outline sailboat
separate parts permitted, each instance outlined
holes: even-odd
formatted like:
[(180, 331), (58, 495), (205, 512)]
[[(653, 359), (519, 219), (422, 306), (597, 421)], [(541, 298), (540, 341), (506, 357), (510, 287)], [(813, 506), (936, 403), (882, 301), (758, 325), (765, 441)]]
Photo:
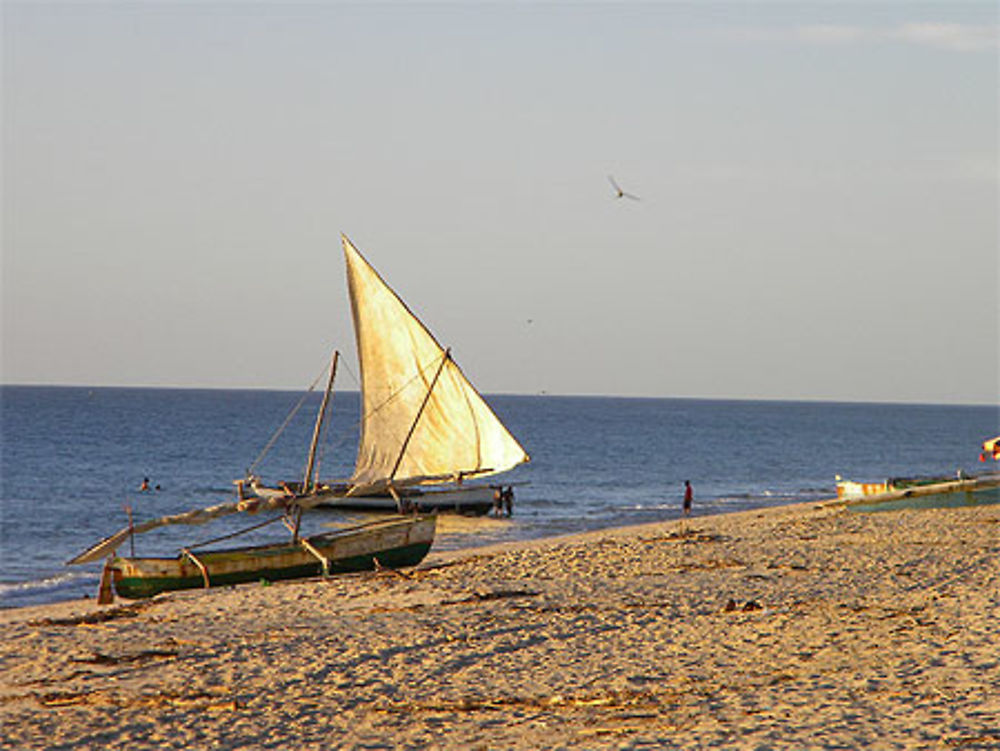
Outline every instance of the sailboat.
[(449, 349), (445, 349), (346, 237), (342, 236), (350, 301), (360, 368), (361, 406), (360, 438), (354, 471), (350, 479), (321, 483), (308, 479), (315, 463), (316, 441), (335, 372), (336, 353), (317, 421), (306, 465), (306, 482), (284, 482), (280, 488), (266, 487), (253, 475), (236, 483), (263, 498), (292, 494), (328, 508), (389, 511), (450, 511), (482, 513), (494, 507), (499, 488), (474, 480), (504, 472), (530, 460), (528, 455), (456, 364)]
[[(306, 537), (299, 535), (302, 513), (321, 505), (351, 507), (385, 504), (400, 511), (425, 508), (424, 497), (440, 498), (467, 490), (466, 481), (511, 469), (530, 458), (459, 369), (453, 359), (349, 241), (342, 235), (350, 300), (361, 372), (362, 420), (355, 469), (348, 481), (324, 484), (315, 478), (316, 448), (340, 355), (334, 353), (328, 382), (314, 431), (304, 481), (270, 490), (247, 478), (257, 495), (246, 497), (240, 480), (237, 501), (129, 525), (72, 559), (70, 565), (106, 559), (99, 601), (109, 601), (112, 586), (123, 597), (146, 597), (170, 590), (226, 585), (250, 581), (290, 579), (344, 572), (417, 565), (431, 549), (437, 520), (434, 514), (413, 514)], [(292, 539), (272, 544), (195, 552), (184, 547), (175, 558), (143, 558), (119, 556), (116, 550), (135, 535), (170, 524), (200, 524), (227, 514), (281, 510)], [(441, 504), (456, 503), (454, 496)]]
[(357, 509), (484, 510), (492, 506), (496, 487), (469, 481), (507, 471), (530, 459), (526, 452), (462, 372), (448, 349), (443, 347), (346, 237), (342, 238), (360, 369), (362, 421), (355, 470), (343, 492), (328, 494), (324, 506)]

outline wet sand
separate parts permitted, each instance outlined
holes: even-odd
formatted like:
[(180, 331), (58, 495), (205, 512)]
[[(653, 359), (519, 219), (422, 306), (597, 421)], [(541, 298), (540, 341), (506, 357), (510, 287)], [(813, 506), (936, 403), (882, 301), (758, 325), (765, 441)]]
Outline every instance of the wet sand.
[(828, 504), (802, 505), (611, 530), (447, 554), (432, 554), (419, 570), (171, 594), (151, 601), (100, 607), (91, 601), (0, 611), (4, 636), (0, 650), (0, 743), (9, 748), (364, 748), (527, 749), (550, 748), (760, 748), (1000, 749), (1000, 505), (859, 515)]

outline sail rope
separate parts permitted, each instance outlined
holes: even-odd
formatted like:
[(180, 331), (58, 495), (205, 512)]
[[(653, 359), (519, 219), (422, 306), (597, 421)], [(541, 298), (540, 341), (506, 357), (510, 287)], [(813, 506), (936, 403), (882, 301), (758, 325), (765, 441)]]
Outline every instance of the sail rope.
[[(248, 478), (264, 459), (302, 407), (310, 393), (314, 391), (326, 373), (328, 368), (324, 367), (268, 441), (264, 448), (246, 470)], [(442, 351), (441, 358), (436, 358), (428, 363), (399, 388), (389, 395), (380, 403), (359, 418), (354, 427), (358, 430), (368, 420), (391, 403), (410, 387), (412, 383), (424, 377), (426, 372), (439, 365), (441, 359), (447, 357), (447, 352)], [(359, 378), (345, 361), (340, 364), (345, 369), (350, 377), (360, 389), (361, 385)], [(316, 473), (317, 477), (325, 450), (325, 442), (321, 440), (319, 446), (317, 460)], [(322, 436), (326, 436), (328, 419), (323, 421)]]
[[(329, 425), (333, 420), (325, 419), (322, 425), (320, 438), (316, 460), (316, 466), (315, 475), (319, 478), (322, 464), (326, 454), (327, 447), (326, 436), (328, 435)], [(361, 384), (360, 379), (354, 372), (345, 358), (342, 357), (339, 363), (339, 368), (345, 371), (353, 382), (357, 387), (359, 392), (361, 391)], [(336, 450), (345, 445), (350, 441), (349, 435), (343, 435), (332, 448)], [(359, 429), (364, 420), (360, 419), (352, 426), (355, 430)], [(332, 400), (329, 409), (333, 410)]]
[(353, 371), (348, 363), (345, 358), (340, 364), (340, 367), (344, 368), (353, 381), (360, 391), (361, 386), (360, 379)]
[(249, 527), (221, 536), (199, 542), (193, 545), (187, 546), (185, 550), (192, 550), (242, 535), (284, 519), (286, 515), (282, 514), (258, 523)]
[[(315, 474), (317, 478), (320, 476), (322, 466), (326, 453), (327, 447), (326, 436), (328, 435), (330, 419), (324, 419), (321, 429), (321, 434), (317, 452)], [(338, 367), (346, 371), (360, 392), (361, 387), (360, 380), (354, 373), (346, 359), (342, 357)], [(342, 446), (347, 444), (350, 439), (347, 435), (341, 437), (333, 447), (336, 451)], [(353, 427), (356, 429), (360, 426), (360, 419)], [(333, 411), (332, 399), (328, 409)]]
[[(319, 436), (317, 440), (316, 455), (314, 459), (314, 477), (319, 478), (326, 447), (325, 442), (331, 420), (328, 416), (332, 413), (334, 400), (336, 396), (335, 392), (331, 392), (330, 396), (330, 400), (321, 419)], [(303, 466), (300, 476), (305, 477), (308, 461)]]
[[(433, 367), (439, 367), (440, 359), (435, 359), (429, 363), (416, 373), (404, 384), (355, 422), (353, 426), (353, 430), (360, 430), (362, 425), (374, 415), (387, 406), (408, 388), (415, 381), (420, 378)], [(331, 420), (324, 418), (321, 429), (321, 437), (318, 443), (315, 471), (316, 476), (320, 476), (320, 471), (327, 447), (326, 438)], [(342, 360), (340, 366), (361, 391), (361, 381), (346, 361)], [(341, 436), (335, 448), (347, 443), (349, 436)], [(280, 429), (270, 443), (268, 448), (272, 445), (280, 433)], [(281, 431), (294, 414), (294, 410), (293, 413), (282, 427)], [(447, 357), (447, 352), (442, 352), (442, 359)], [(310, 390), (316, 386), (315, 381)], [(328, 409), (332, 410), (332, 402)], [(296, 406), (296, 411), (302, 404)]]
[(282, 423), (272, 436), (255, 460), (251, 463), (246, 472), (247, 476), (251, 475), (258, 465), (266, 456), (305, 402), (310, 393), (315, 389), (327, 371), (327, 366), (325, 366)]
[(440, 358), (430, 362), (415, 374), (404, 384), (394, 392), (387, 396), (385, 400), (376, 406), (361, 418), (359, 425), (365, 422), (378, 412), (387, 406), (401, 394), (415, 381), (423, 376), (429, 369), (439, 367), (439, 363), (443, 360), (448, 357), (448, 351), (443, 351)]
[[(379, 404), (374, 407), (367, 413), (358, 419), (353, 427), (358, 428), (365, 422), (388, 405), (401, 394), (415, 381), (422, 376), (433, 367), (437, 367), (440, 359), (435, 359), (427, 364), (398, 389), (389, 395)], [(355, 374), (346, 361), (342, 361), (340, 367), (346, 370), (348, 374), (360, 390), (361, 386), (360, 379)], [(442, 351), (441, 358), (442, 359), (447, 356), (448, 352)]]

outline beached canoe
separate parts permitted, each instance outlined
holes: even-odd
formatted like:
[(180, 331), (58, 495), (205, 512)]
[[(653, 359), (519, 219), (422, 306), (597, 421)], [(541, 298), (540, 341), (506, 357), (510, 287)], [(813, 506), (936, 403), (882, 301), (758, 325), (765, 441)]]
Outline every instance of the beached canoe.
[[(838, 500), (842, 502), (849, 508), (859, 509), (863, 506), (879, 506), (892, 502), (909, 501), (913, 499), (928, 498), (928, 505), (939, 505), (933, 499), (950, 496), (968, 496), (970, 502), (993, 503), (1000, 486), (1000, 472), (980, 475), (953, 479), (935, 478), (915, 478), (891, 480), (881, 486), (880, 490), (855, 494), (840, 492), (842, 483), (838, 483)], [(852, 485), (860, 485), (857, 483), (848, 483)], [(942, 505), (950, 505), (945, 501)]]
[(285, 542), (251, 547), (205, 551), (184, 550), (175, 558), (143, 558), (114, 556), (107, 564), (105, 570), (118, 595), (128, 598), (145, 598), (167, 591), (220, 586), (259, 581), (274, 581), (371, 570), (381, 567), (396, 568), (416, 565), (426, 556), (434, 539), (436, 520), (434, 516), (389, 519)]

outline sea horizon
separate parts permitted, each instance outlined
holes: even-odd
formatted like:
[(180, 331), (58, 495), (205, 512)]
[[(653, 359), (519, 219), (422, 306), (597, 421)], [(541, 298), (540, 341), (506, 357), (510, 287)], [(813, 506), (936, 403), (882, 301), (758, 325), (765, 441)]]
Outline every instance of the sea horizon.
[[(966, 401), (918, 401), (827, 397), (734, 396), (662, 395), (595, 393), (560, 393), (552, 392), (482, 391), (483, 397), (530, 397), (598, 399), (659, 400), (671, 400), (701, 402), (754, 402), (784, 404), (903, 406), (996, 408), (1000, 415), (1000, 395), (997, 403)], [(0, 388), (56, 388), (79, 389), (114, 389), (198, 391), (221, 391), (287, 393), (307, 393), (309, 389), (260, 386), (170, 385), (105, 384), (101, 385), (61, 383), (0, 383)], [(358, 388), (338, 389), (338, 393), (360, 393)]]

